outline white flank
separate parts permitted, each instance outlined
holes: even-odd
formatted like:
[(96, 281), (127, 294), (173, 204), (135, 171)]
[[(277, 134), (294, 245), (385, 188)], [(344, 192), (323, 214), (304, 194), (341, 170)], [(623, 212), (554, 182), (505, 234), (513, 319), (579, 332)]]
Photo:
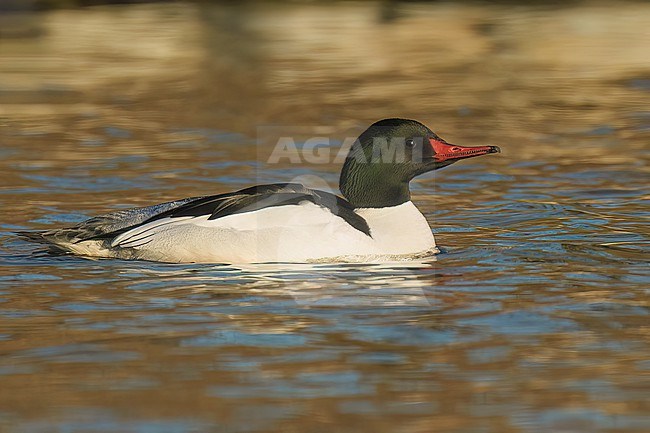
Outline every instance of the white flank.
[(309, 201), (295, 205), (278, 206), (209, 220), (209, 215), (196, 217), (165, 218), (139, 226), (120, 235), (113, 240), (109, 249), (100, 250), (96, 242), (81, 242), (75, 245), (75, 252), (95, 256), (133, 258), (169, 262), (238, 263), (326, 261), (329, 257), (335, 261), (380, 261), (384, 258), (394, 260), (396, 256), (421, 254), (435, 249), (435, 240), (426, 219), (411, 202), (388, 208), (360, 209), (356, 212), (365, 219), (370, 227), (371, 237), (349, 225), (344, 219)]

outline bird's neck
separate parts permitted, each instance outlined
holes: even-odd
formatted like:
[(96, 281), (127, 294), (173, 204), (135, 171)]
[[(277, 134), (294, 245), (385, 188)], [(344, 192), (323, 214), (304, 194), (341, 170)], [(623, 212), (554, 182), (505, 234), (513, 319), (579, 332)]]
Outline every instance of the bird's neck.
[(398, 176), (384, 170), (381, 164), (360, 163), (348, 158), (343, 167), (340, 179), (339, 187), (344, 197), (356, 208), (379, 208), (396, 206), (410, 201), (410, 195), (409, 182), (401, 180)]

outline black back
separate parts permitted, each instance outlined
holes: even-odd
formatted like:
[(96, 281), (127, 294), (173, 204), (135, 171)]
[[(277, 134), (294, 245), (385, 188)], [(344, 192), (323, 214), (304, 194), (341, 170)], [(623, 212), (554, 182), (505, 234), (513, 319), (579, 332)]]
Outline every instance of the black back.
[[(354, 212), (353, 206), (344, 199), (334, 194), (322, 191), (309, 189), (300, 184), (292, 183), (275, 184), (259, 185), (234, 192), (193, 199), (179, 206), (156, 214), (136, 225), (141, 225), (164, 218), (185, 217), (196, 217), (210, 215), (209, 220), (213, 220), (230, 215), (245, 213), (276, 206), (295, 205), (305, 201), (311, 202), (326, 209), (345, 220), (348, 224), (370, 237), (370, 229), (364, 218)], [(116, 231), (92, 237), (98, 239), (114, 237), (135, 227), (131, 226)]]

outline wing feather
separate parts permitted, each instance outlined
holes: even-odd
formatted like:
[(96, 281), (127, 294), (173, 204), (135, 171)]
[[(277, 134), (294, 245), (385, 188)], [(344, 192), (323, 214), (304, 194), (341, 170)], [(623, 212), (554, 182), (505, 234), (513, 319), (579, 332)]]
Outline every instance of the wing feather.
[[(147, 242), (150, 231), (164, 224), (171, 224), (188, 219), (208, 216), (208, 220), (215, 220), (226, 216), (250, 212), (276, 206), (295, 205), (308, 201), (328, 210), (343, 219), (354, 228), (371, 237), (370, 229), (365, 219), (356, 213), (352, 205), (344, 199), (328, 192), (310, 189), (300, 184), (286, 183), (278, 184), (259, 185), (234, 192), (211, 196), (190, 198), (142, 208), (123, 210), (92, 218), (73, 227), (41, 232), (31, 232), (23, 234), (29, 238), (61, 245), (91, 240), (108, 241), (111, 246), (130, 247), (140, 246)], [(142, 227), (141, 231), (136, 229)]]

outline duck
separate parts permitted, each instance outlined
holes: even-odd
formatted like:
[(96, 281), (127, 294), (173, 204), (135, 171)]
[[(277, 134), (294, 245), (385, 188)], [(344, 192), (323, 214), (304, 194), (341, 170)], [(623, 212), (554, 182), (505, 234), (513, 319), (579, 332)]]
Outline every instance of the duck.
[(411, 200), (410, 181), (419, 175), (448, 166), (460, 160), (500, 152), (499, 147), (490, 145), (466, 147), (448, 143), (423, 124), (412, 119), (390, 118), (374, 122), (352, 144), (341, 169), (339, 185), (341, 196), (326, 191), (309, 188), (299, 183), (278, 183), (258, 185), (236, 191), (214, 195), (192, 197), (154, 205), (117, 211), (92, 218), (71, 227), (24, 233), (28, 238), (48, 245), (59, 252), (94, 258), (110, 258), (177, 263), (220, 263), (231, 264), (285, 262), (378, 262), (427, 257), (438, 252), (432, 229), (424, 216)]

